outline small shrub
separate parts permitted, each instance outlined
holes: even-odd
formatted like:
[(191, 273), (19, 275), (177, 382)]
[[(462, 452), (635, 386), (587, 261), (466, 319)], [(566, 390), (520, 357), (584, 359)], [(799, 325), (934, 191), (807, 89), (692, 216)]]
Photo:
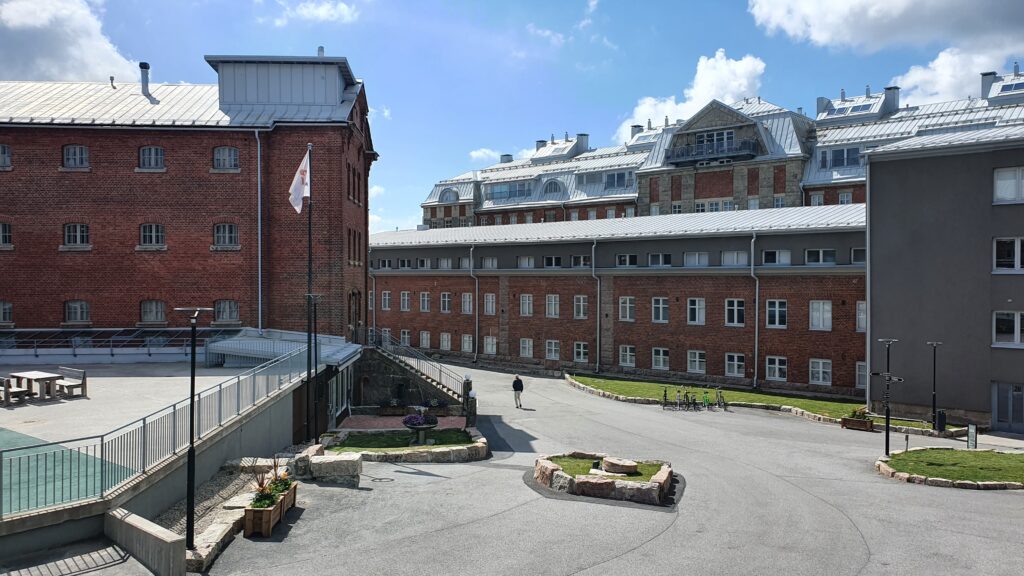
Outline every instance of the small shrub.
[(402, 424), (407, 427), (437, 425), (438, 421), (436, 416), (430, 415), (412, 414), (403, 418)]
[(850, 413), (846, 418), (850, 419), (859, 420), (870, 420), (870, 418), (867, 414), (867, 410), (864, 406), (853, 409)]

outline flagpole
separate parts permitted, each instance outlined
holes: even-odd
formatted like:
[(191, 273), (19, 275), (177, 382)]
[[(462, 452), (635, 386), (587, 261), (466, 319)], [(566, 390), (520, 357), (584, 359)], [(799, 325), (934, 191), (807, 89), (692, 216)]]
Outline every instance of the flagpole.
[(307, 239), (308, 243), (307, 250), (307, 374), (306, 399), (306, 439), (312, 439), (315, 433), (310, 426), (310, 411), (311, 389), (313, 385), (312, 364), (313, 360), (312, 323), (312, 303), (313, 283), (312, 278), (313, 262), (312, 229), (313, 206), (311, 169), (312, 165), (312, 143), (307, 143), (307, 156), (308, 160), (307, 173), (307, 180), (309, 192), (307, 223)]

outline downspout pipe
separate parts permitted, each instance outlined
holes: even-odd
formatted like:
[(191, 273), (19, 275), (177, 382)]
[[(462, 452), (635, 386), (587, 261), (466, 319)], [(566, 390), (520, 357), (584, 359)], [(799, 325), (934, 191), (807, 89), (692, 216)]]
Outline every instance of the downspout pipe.
[(372, 312), (371, 323), (371, 330), (375, 339), (377, 333), (376, 322), (376, 309), (377, 311), (376, 299), (378, 293), (376, 287), (376, 276), (372, 270), (372, 248), (367, 248), (367, 259), (366, 263), (367, 271), (372, 283), (371, 293), (371, 297), (373, 301), (369, 303)]
[(870, 170), (871, 172), (870, 155), (865, 156), (865, 202), (866, 210), (865, 233), (865, 243), (867, 254), (866, 271), (865, 269), (866, 287), (867, 324), (865, 335), (865, 364), (866, 368), (865, 399), (865, 406), (869, 413), (872, 409), (872, 379), (870, 375), (872, 371), (872, 313), (872, 261), (873, 263), (871, 236), (871, 213), (870, 209), (871, 183)]
[(257, 146), (257, 254), (257, 265), (258, 325), (258, 334), (263, 335), (263, 288), (262, 283), (263, 279), (262, 266), (262, 164), (261, 143), (259, 130), (254, 130), (254, 134)]
[(596, 315), (597, 319), (596, 326), (596, 345), (595, 368), (595, 372), (600, 372), (601, 342), (601, 279), (596, 273), (596, 252), (597, 240), (595, 239), (592, 246), (591, 262), (592, 266), (592, 277), (597, 281), (596, 284), (597, 291), (596, 296)]
[(755, 245), (757, 237), (756, 232), (752, 234), (750, 253), (750, 275), (755, 281), (755, 305), (754, 336), (754, 364), (753, 387), (756, 388), (759, 386), (758, 380), (759, 374), (759, 328), (760, 322), (759, 305), (760, 301), (759, 288), (759, 279), (755, 272)]
[(474, 324), (474, 363), (478, 358), (478, 353), (480, 345), (479, 330), (479, 309), (480, 305), (479, 294), (479, 279), (475, 273), (475, 264), (473, 256), (475, 245), (471, 245), (469, 254), (470, 266), (470, 275), (474, 280)]

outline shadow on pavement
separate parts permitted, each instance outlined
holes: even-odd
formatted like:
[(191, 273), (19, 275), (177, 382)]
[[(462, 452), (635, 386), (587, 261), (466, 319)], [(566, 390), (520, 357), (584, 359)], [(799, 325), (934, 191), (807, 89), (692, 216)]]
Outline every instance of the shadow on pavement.
[(477, 421), (477, 428), (487, 439), (491, 452), (535, 452), (531, 443), (537, 438), (528, 433), (505, 423), (501, 416), (491, 415), (479, 415)]
[[(30, 575), (65, 576), (86, 574), (104, 570), (130, 562), (131, 558), (126, 551), (106, 540), (95, 539), (77, 543), (55, 550), (22, 557), (9, 562), (0, 562), (0, 574), (13, 576)], [(129, 568), (124, 573), (141, 573)]]

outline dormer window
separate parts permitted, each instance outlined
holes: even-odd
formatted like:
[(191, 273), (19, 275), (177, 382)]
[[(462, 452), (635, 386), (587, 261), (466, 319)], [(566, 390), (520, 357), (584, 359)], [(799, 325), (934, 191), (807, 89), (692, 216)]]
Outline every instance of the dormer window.
[(725, 151), (734, 148), (735, 134), (733, 130), (720, 131), (701, 133), (697, 133), (695, 142), (698, 154), (705, 154)]
[(605, 189), (620, 188), (625, 188), (633, 186), (633, 172), (629, 171), (630, 172), (621, 172), (607, 173), (605, 176)]
[(444, 204), (452, 204), (457, 203), (459, 198), (457, 191), (451, 188), (447, 188), (441, 192), (439, 199), (439, 203)]
[(558, 181), (554, 180), (549, 180), (546, 184), (544, 188), (544, 194), (556, 194), (561, 191), (561, 187)]
[(492, 199), (499, 199), (516, 198), (529, 196), (532, 186), (532, 182), (515, 182), (511, 183), (492, 184), (490, 194)]
[(836, 168), (858, 166), (860, 165), (859, 155), (860, 151), (859, 147), (852, 147), (850, 148), (841, 148), (829, 150), (823, 150), (819, 151), (819, 169), (825, 169), (829, 168), (829, 159), (831, 159), (831, 167)]
[(1022, 90), (1024, 90), (1024, 82), (1019, 82), (1015, 83), (1008, 83), (1001, 86), (1000, 90), (1000, 94)]

